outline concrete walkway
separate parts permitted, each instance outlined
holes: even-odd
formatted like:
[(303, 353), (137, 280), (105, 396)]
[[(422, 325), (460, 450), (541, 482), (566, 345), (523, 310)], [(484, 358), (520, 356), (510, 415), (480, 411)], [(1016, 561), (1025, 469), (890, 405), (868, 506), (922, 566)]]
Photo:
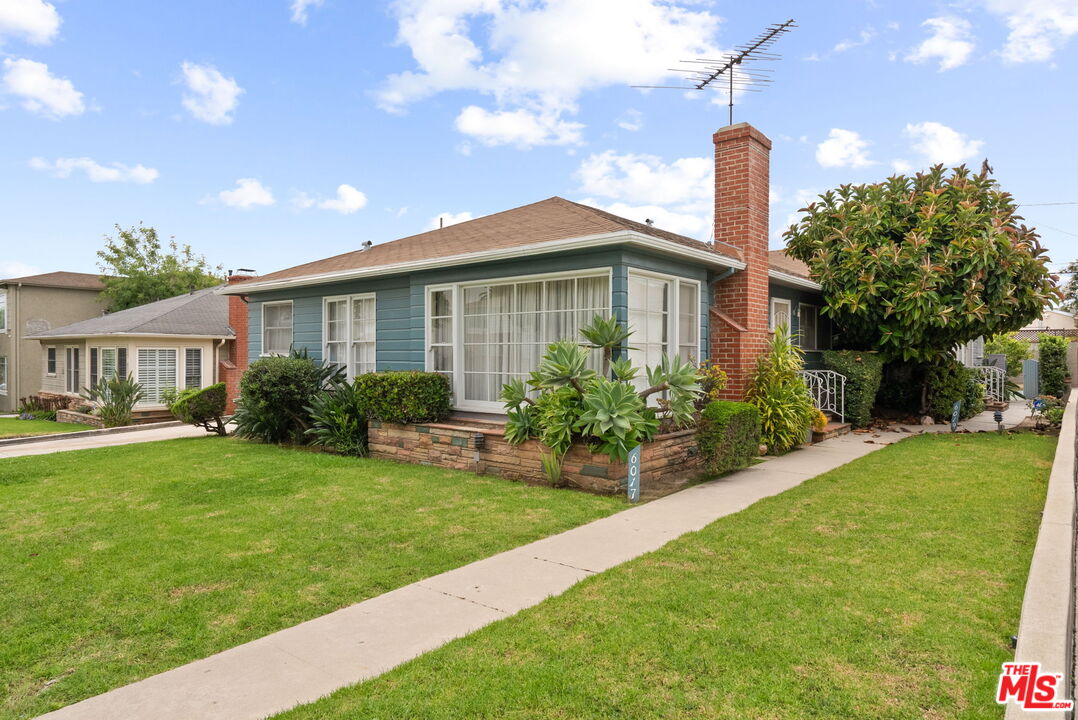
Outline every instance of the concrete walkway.
[(0, 458), (6, 458), (53, 453), (72, 450), (79, 450), (189, 437), (200, 437), (208, 435), (204, 429), (186, 425), (132, 431), (115, 434), (104, 434), (86, 437), (69, 437), (59, 434), (47, 440), (36, 440), (32, 442), (14, 444), (0, 447)]
[(561, 593), (579, 581), (658, 548), (688, 532), (699, 530), (712, 522), (913, 434), (897, 430), (870, 434), (850, 434), (767, 460), (747, 469), (430, 578), (42, 716), (54, 720), (190, 720), (257, 720), (317, 699), (340, 688), (375, 677), (408, 660)]

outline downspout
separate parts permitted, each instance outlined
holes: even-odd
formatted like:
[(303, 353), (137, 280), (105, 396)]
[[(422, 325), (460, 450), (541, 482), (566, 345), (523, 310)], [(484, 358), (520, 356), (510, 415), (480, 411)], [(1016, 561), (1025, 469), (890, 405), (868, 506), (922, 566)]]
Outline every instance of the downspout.
[[(19, 313), (21, 309), (21, 292), (22, 284), (21, 282), (16, 285), (16, 293), (15, 312), (13, 330), (13, 367), (8, 367), (9, 381), (9, 385), (12, 392), (9, 396), (12, 403), (11, 410), (17, 409), (17, 404), (19, 400), (19, 386), (21, 379), (21, 374), (19, 371), (19, 365), (21, 358), (20, 346), (21, 338), (19, 331), (20, 326), (19, 319)], [(10, 382), (12, 370), (14, 370), (14, 383)]]
[(214, 348), (213, 351), (214, 355), (213, 360), (213, 384), (217, 384), (220, 380), (219, 376), (220, 350), (223, 345), (227, 340), (227, 338), (221, 338)]

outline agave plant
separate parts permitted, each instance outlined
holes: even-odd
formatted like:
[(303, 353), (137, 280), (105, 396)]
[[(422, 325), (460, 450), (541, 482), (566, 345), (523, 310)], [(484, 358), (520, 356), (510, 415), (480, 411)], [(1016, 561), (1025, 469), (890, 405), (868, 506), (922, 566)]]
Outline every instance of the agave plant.
[(658, 428), (658, 421), (647, 415), (645, 401), (630, 385), (621, 382), (598, 379), (591, 383), (583, 399), (585, 409), (579, 420), (579, 426), (583, 433), (599, 440), (599, 450), (623, 462), (628, 459), (628, 453), (640, 443), (642, 439), (650, 436)]
[(136, 382), (130, 373), (124, 378), (114, 376), (110, 378), (101, 377), (98, 382), (82, 391), (82, 397), (97, 404), (97, 412), (106, 428), (132, 425), (132, 415), (134, 407), (143, 397), (143, 386)]
[(614, 316), (605, 318), (600, 315), (595, 315), (590, 323), (578, 331), (587, 340), (591, 348), (598, 349), (602, 352), (602, 377), (609, 377), (613, 353), (617, 349), (622, 348), (624, 343), (631, 335), (632, 331), (622, 326)]

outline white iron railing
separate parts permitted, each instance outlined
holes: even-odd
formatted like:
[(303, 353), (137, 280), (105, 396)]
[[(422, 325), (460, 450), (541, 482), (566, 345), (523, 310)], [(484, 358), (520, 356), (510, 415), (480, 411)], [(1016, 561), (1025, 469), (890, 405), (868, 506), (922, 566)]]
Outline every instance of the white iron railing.
[(824, 412), (829, 412), (838, 417), (840, 422), (844, 423), (845, 384), (846, 376), (831, 370), (803, 370), (799, 372), (807, 386), (811, 396), (817, 407)]
[(1007, 399), (1005, 385), (1006, 378), (1004, 369), (995, 366), (980, 365), (972, 367), (978, 374), (978, 382), (984, 385), (986, 399), (993, 402), (1005, 402)]

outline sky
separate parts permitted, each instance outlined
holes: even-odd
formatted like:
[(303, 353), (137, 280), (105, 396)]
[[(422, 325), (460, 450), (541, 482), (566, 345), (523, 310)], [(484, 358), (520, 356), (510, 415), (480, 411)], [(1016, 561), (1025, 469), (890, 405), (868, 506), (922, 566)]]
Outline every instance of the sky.
[(815, 194), (845, 183), (871, 182), (934, 165), (990, 162), (1002, 186), (1014, 194), (1028, 223), (1038, 228), (1056, 266), (1078, 258), (1078, 143), (1078, 0), (1018, 0), (770, 2), (623, 0), (408, 0), (384, 3), (349, 0), (250, 0), (149, 3), (142, 0), (0, 0), (0, 278), (56, 270), (97, 272), (96, 252), (117, 226), (150, 225), (226, 269), (250, 268), (264, 273), (412, 234), (559, 195), (707, 241), (711, 238), (712, 133), (727, 123), (727, 98), (719, 91), (640, 90), (632, 85), (675, 84), (685, 60), (720, 56), (772, 24), (795, 18), (798, 27), (774, 45), (782, 60), (767, 64), (774, 81), (763, 92), (735, 94), (734, 122), (749, 121), (771, 138), (771, 245), (781, 247), (781, 233)]

